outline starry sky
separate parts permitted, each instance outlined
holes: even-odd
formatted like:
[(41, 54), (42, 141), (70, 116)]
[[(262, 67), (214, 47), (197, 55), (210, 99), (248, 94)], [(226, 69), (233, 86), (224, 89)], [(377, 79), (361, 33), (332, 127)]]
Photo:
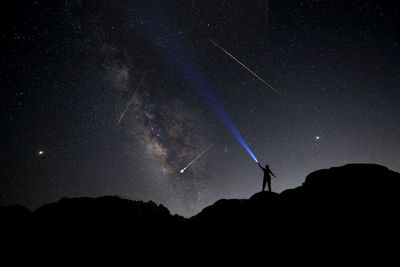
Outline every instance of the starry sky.
[[(400, 172), (400, 9), (396, 1), (327, 1), (319, 0), (289, 1), (133, 0), (91, 0), (17, 1), (5, 0), (0, 3), (0, 51), (1, 69), (0, 76), (1, 104), (0, 205), (19, 203), (31, 209), (64, 197), (115, 195), (135, 200), (152, 200), (183, 216), (191, 216), (221, 198), (247, 198), (261, 190), (262, 172), (255, 162), (221, 121), (207, 98), (201, 97), (205, 90), (214, 96), (263, 166), (267, 163), (278, 178), (273, 180), (272, 189), (277, 192), (300, 185), (308, 173), (318, 169), (357, 162), (376, 163)], [(277, 90), (279, 95), (246, 70), (212, 43), (211, 38)], [(184, 172), (179, 171), (196, 159)]]

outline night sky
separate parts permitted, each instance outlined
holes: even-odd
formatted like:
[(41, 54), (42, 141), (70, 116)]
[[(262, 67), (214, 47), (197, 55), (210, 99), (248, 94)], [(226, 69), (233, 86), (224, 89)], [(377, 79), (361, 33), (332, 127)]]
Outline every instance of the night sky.
[[(1, 67), (0, 78), (1, 102), (0, 205), (19, 203), (31, 209), (67, 197), (115, 195), (135, 200), (152, 200), (167, 207), (173, 213), (190, 216), (221, 198), (247, 198), (261, 190), (262, 172), (255, 162), (219, 118), (208, 98), (203, 93), (214, 95), (262, 165), (268, 164), (278, 178), (273, 180), (272, 189), (277, 192), (300, 185), (308, 174), (314, 170), (356, 162), (377, 163), (400, 172), (400, 9), (396, 1), (227, 1), (185, 0), (179, 1), (119, 0), (7, 1), (0, 2), (0, 23)], [(211, 38), (277, 90), (279, 95), (259, 80), (210, 42)], [(199, 158), (182, 173), (180, 171), (201, 153)]]

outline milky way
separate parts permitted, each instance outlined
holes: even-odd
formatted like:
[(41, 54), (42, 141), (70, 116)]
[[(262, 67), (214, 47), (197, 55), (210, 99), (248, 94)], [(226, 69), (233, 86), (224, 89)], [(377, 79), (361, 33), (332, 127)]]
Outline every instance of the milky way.
[[(183, 176), (179, 171), (209, 143), (201, 132), (201, 117), (192, 110), (177, 96), (172, 97), (164, 92), (165, 87), (161, 88), (144, 79), (141, 88), (137, 91), (137, 84), (141, 82), (140, 76), (136, 75), (132, 78), (131, 73), (141, 72), (134, 68), (128, 68), (123, 65), (118, 68), (114, 66), (106, 66), (106, 72), (114, 76), (114, 86), (121, 89), (121, 106), (128, 98), (124, 97), (134, 94), (130, 105), (123, 120), (118, 125), (119, 129), (130, 142), (124, 148), (135, 155), (135, 143), (140, 145), (143, 156), (148, 159), (145, 168), (153, 169), (154, 173), (161, 181), (157, 181), (159, 186), (165, 189), (164, 193), (170, 198), (178, 199), (184, 207), (192, 205), (192, 201), (187, 199), (195, 198), (204, 193), (205, 185), (201, 177), (204, 172), (201, 166), (206, 164), (206, 159), (190, 168)], [(187, 204), (183, 205), (187, 200)]]
[[(400, 171), (400, 59), (399, 8), (395, 2), (374, 0), (358, 1), (284, 1), (134, 0), (86, 0), (20, 1), (5, 0), (0, 3), (1, 21), (0, 49), (2, 66), (0, 81), (2, 115), (0, 166), (0, 205), (18, 203), (34, 209), (41, 205), (67, 197), (114, 195), (136, 200), (150, 200), (164, 205), (173, 213), (190, 216), (221, 198), (248, 198), (261, 189), (262, 172), (243, 147), (247, 146), (262, 165), (268, 163), (277, 178), (273, 181), (272, 190), (277, 192), (300, 185), (307, 174), (315, 170), (355, 162), (376, 163)], [(243, 64), (238, 64), (211, 43), (211, 38)], [(270, 89), (253, 74), (267, 81), (279, 94)], [(179, 172), (200, 155), (183, 173)]]

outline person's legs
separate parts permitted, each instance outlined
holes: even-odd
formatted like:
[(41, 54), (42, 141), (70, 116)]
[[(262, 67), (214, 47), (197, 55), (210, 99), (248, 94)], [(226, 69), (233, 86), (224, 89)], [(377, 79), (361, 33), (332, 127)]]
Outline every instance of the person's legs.
[(266, 183), (266, 177), (263, 178), (262, 193), (265, 189)]
[(271, 179), (268, 179), (268, 184), (269, 192), (271, 192)]

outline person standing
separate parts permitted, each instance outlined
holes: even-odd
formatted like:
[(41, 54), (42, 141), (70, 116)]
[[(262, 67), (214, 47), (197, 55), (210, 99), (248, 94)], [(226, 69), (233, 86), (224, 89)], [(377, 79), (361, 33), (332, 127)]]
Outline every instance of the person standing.
[(259, 166), (263, 171), (264, 173), (262, 189), (262, 192), (266, 191), (265, 190), (266, 183), (268, 183), (268, 188), (270, 193), (271, 191), (271, 177), (270, 175), (274, 176), (276, 179), (276, 177), (269, 168), (269, 167), (268, 163), (265, 167), (265, 168), (261, 166), (262, 165), (258, 162), (257, 162)]

